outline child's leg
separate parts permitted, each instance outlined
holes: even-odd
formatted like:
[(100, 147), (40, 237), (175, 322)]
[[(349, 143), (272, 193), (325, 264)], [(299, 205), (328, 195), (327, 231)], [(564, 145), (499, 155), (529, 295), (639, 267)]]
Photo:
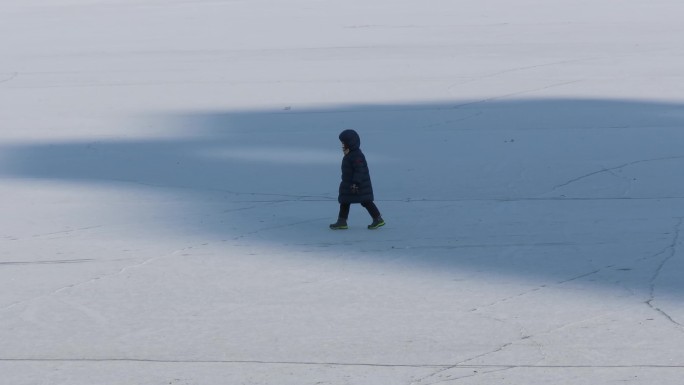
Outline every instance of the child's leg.
[(379, 210), (375, 204), (371, 201), (362, 203), (363, 207), (365, 207), (373, 219), (373, 221), (369, 226), (368, 224), (368, 229), (374, 230), (385, 225), (385, 223), (381, 216)]
[(378, 219), (381, 215), (378, 208), (377, 207), (373, 201), (368, 201), (370, 202), (364, 202), (363, 201), (362, 206), (367, 209), (368, 212), (373, 219)]
[(350, 204), (346, 203), (341, 203), (340, 205), (340, 209), (338, 217), (339, 218), (347, 220), (349, 215), (350, 209)]
[(346, 204), (342, 203), (344, 204), (340, 204), (340, 210), (338, 218), (336, 223), (332, 224), (330, 224), (330, 228), (334, 230), (341, 230), (346, 229), (348, 228), (347, 224), (347, 220), (350, 208), (350, 204)]

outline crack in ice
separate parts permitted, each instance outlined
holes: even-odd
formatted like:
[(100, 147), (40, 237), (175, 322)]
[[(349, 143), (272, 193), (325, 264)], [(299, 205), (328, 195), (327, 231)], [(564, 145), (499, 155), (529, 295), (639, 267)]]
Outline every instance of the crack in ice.
[(684, 368), (684, 365), (649, 364), (597, 365), (550, 365), (528, 364), (474, 364), (468, 365), (460, 364), (456, 365), (450, 364), (416, 364), (382, 363), (346, 362), (298, 361), (238, 360), (213, 360), (209, 359), (203, 360), (164, 359), (144, 358), (0, 358), (0, 362), (24, 362), (87, 363), (118, 362), (125, 363), (168, 363), (191, 364), (227, 364), (280, 365), (319, 366), (364, 367), (399, 368), (432, 368), (497, 369), (529, 368), (552, 369), (581, 369), (602, 368), (606, 369), (633, 368)]
[(610, 265), (585, 273), (560, 281), (555, 282), (551, 284), (543, 284), (515, 295), (509, 296), (498, 300), (488, 304), (471, 309), (470, 312), (476, 312), (489, 307), (495, 306), (499, 304), (537, 292), (552, 286), (560, 285), (587, 277), (598, 273), (607, 268), (613, 267), (613, 265)]
[(672, 242), (662, 251), (655, 255), (657, 256), (666, 254), (665, 258), (660, 262), (649, 283), (650, 287), (649, 299), (645, 303), (652, 309), (661, 315), (669, 321), (679, 327), (684, 327), (684, 325), (677, 321), (669, 314), (664, 310), (654, 304), (655, 299), (656, 283), (660, 276), (666, 264), (676, 256), (682, 225), (684, 221), (684, 218), (679, 218), (673, 230), (674, 235)]
[(19, 76), (19, 72), (13, 72), (8, 78), (1, 80), (0, 79), (0, 84), (5, 83), (7, 83), (11, 81), (17, 77)]
[(131, 269), (144, 266), (156, 260), (176, 255), (186, 250), (194, 248), (190, 246), (175, 251), (171, 253), (147, 259), (141, 262), (125, 266), (121, 268), (116, 272), (100, 275), (96, 277), (80, 282), (73, 283), (51, 291), (51, 292), (31, 298), (15, 302), (4, 307), (0, 308), (0, 311), (7, 311), (23, 304), (29, 303), (40, 299), (47, 298), (67, 290), (76, 288), (104, 279), (118, 276)]
[(684, 156), (671, 156), (669, 157), (665, 157), (649, 159), (639, 160), (626, 163), (614, 167), (608, 168), (604, 168), (572, 179), (564, 183), (554, 186), (550, 192), (554, 192), (556, 190), (574, 183), (592, 176), (604, 173), (609, 173), (615, 175), (613, 172), (631, 166), (638, 164), (654, 162), (668, 160), (680, 159), (684, 159)]

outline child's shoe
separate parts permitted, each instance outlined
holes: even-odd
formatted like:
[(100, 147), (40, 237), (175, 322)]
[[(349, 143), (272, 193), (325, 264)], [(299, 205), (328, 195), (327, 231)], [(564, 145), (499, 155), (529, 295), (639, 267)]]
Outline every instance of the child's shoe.
[(330, 229), (337, 230), (341, 230), (348, 229), (348, 227), (346, 219), (340, 218), (338, 218), (337, 222), (333, 224), (330, 224)]
[(385, 225), (385, 223), (381, 216), (379, 217), (374, 219), (372, 224), (368, 225), (368, 229), (376, 229), (380, 227)]

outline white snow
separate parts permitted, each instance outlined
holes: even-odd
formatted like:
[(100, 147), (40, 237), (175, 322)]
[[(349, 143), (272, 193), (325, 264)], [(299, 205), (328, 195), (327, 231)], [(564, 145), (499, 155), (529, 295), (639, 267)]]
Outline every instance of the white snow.
[[(684, 374), (684, 74), (684, 2), (672, 0), (596, 0), (334, 1), (313, 0), (5, 0), (0, 5), (0, 376), (7, 385), (392, 384), (680, 384)], [(337, 134), (348, 127), (358, 130), (371, 168), (377, 201), (388, 225), (374, 232), (364, 228), (371, 220), (359, 205), (352, 208), (349, 231), (328, 230), (336, 217), (341, 154)]]

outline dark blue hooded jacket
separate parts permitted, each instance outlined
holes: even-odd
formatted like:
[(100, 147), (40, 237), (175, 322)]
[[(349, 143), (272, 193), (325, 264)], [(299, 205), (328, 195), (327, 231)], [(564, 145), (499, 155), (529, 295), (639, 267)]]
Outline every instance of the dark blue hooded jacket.
[[(345, 130), (339, 136), (340, 140), (349, 151), (343, 158), (341, 167), (342, 175), (339, 190), (338, 202), (347, 204), (369, 202), (374, 200), (373, 190), (368, 166), (364, 155), (360, 149), (360, 138), (357, 132), (353, 130)], [(352, 191), (352, 185), (358, 186), (358, 192)]]

